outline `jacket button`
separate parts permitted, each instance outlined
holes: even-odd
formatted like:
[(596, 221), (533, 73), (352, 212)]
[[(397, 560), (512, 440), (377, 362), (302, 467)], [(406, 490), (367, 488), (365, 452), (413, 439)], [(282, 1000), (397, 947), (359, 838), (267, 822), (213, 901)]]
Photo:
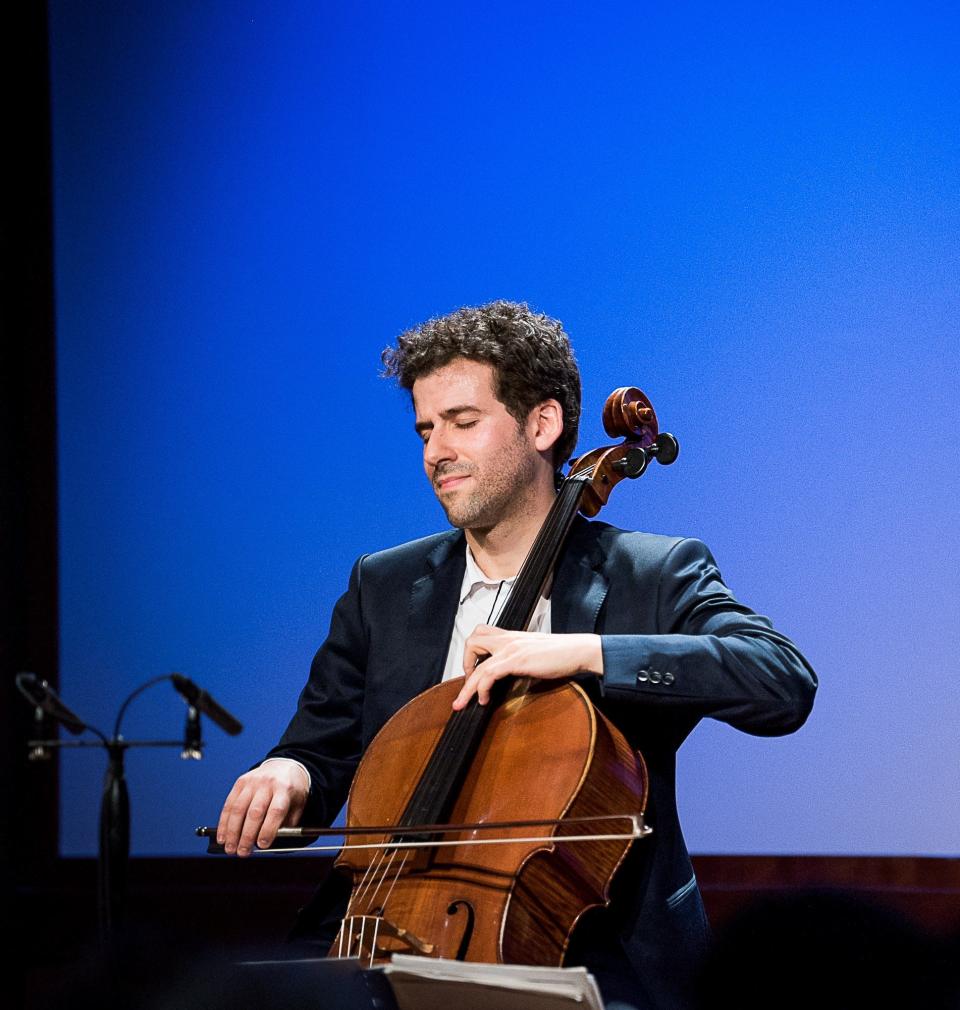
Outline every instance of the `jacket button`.
[(637, 678), (638, 682), (644, 683), (648, 681), (648, 676), (649, 672), (647, 669), (643, 669), (638, 672)]
[(662, 676), (661, 672), (656, 670), (650, 671), (650, 682), (654, 684), (658, 684), (661, 682)]
[(663, 674), (663, 682), (665, 685), (669, 685), (673, 684), (675, 680), (675, 675), (671, 672), (668, 671)]

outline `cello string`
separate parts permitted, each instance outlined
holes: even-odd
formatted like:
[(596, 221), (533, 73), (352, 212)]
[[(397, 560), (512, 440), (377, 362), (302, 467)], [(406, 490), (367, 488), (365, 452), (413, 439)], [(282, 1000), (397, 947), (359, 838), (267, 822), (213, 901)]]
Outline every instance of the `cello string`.
[(370, 958), (368, 966), (369, 968), (373, 968), (377, 950), (377, 941), (381, 917), (376, 917), (374, 925), (374, 933), (371, 948)]
[[(351, 896), (351, 905), (355, 898), (360, 896), (367, 883), (373, 867), (377, 860), (382, 859), (385, 851), (381, 847), (379, 842), (376, 847), (380, 850), (379, 854), (371, 858), (361, 879), (354, 892)], [(351, 849), (357, 849), (362, 846), (355, 844), (348, 847)]]
[[(357, 889), (356, 896), (358, 901), (362, 899), (365, 892), (369, 889), (371, 881), (376, 872), (375, 868), (378, 863), (382, 863), (388, 850), (384, 847), (384, 843), (380, 842), (374, 846), (380, 849), (377, 856), (371, 860)], [(356, 845), (351, 848), (364, 848), (360, 845)]]
[(511, 601), (517, 600), (515, 604), (504, 608), (502, 626), (515, 630), (523, 630), (530, 619), (526, 611), (532, 611), (547, 575), (551, 563), (554, 559), (567, 528), (576, 512), (583, 484), (567, 479), (558, 496), (559, 506), (544, 525), (543, 536), (538, 537), (522, 567), (517, 582), (519, 586), (526, 571), (536, 574), (539, 578), (529, 580), (526, 585), (526, 599), (516, 593), (512, 594)]
[[(548, 557), (542, 559), (543, 585), (538, 592), (551, 592), (547, 587), (555, 567), (557, 558), (581, 503), (585, 484), (580, 480), (567, 479), (560, 493), (565, 497), (564, 507), (559, 511), (557, 524), (551, 529), (551, 543), (543, 545)], [(534, 680), (528, 677), (518, 677), (513, 680), (507, 696), (513, 698), (525, 695), (533, 686)], [(526, 614), (534, 612), (537, 600), (531, 599), (527, 604), (528, 610), (524, 610), (516, 620), (518, 625), (528, 621)], [(531, 593), (535, 591), (531, 584)]]
[[(564, 483), (556, 503), (522, 566), (509, 597), (498, 616), (497, 626), (509, 630), (524, 630), (528, 625), (547, 579), (563, 533), (572, 519), (580, 488)], [(477, 705), (472, 710), (476, 714), (466, 727), (468, 735), (480, 731), (483, 719)]]
[[(506, 584), (506, 580), (501, 579), (491, 607), (485, 622), (486, 625), (491, 625), (500, 595)], [(513, 586), (509, 588), (504, 599), (501, 609), (509, 602)]]
[(346, 931), (347, 940), (345, 953), (341, 953), (337, 956), (348, 958), (352, 956), (354, 929), (354, 916), (349, 916), (344, 918), (342, 925), (342, 929)]
[[(395, 847), (391, 854), (389, 863), (384, 870), (370, 900), (367, 905), (367, 910), (361, 914), (362, 923), (360, 938), (358, 946), (358, 956), (363, 956), (363, 938), (367, 918), (374, 918), (374, 931), (370, 951), (370, 965), (373, 965), (376, 954), (376, 946), (379, 930), (379, 923), (385, 916), (386, 905), (401, 875), (405, 864), (409, 856), (409, 851), (404, 854), (395, 872), (385, 899), (380, 904), (379, 915), (373, 911), (373, 904), (384, 882), (399, 849)], [(351, 934), (353, 929), (353, 916), (351, 916)], [(352, 949), (352, 939), (347, 949)]]
[[(495, 705), (491, 706), (472, 705), (449, 718), (401, 819), (401, 825), (440, 821), (458, 782), (463, 777)], [(535, 604), (549, 567), (555, 559), (564, 535), (576, 513), (583, 488), (582, 474), (566, 479), (523, 565), (498, 622), (499, 627), (520, 631), (529, 621), (529, 611)]]
[[(544, 581), (545, 575), (534, 580), (528, 575), (531, 571), (538, 574), (544, 567), (544, 558), (553, 554), (556, 541), (556, 532), (564, 523), (564, 515), (567, 511), (569, 495), (562, 490), (554, 507), (551, 511), (522, 566), (514, 584), (497, 617), (496, 626), (510, 630), (520, 630), (528, 624), (542, 587), (533, 583)], [(467, 735), (473, 731), (483, 712), (478, 712), (479, 706), (473, 706), (467, 711), (471, 716), (461, 722)]]
[(382, 903), (381, 908), (384, 914), (388, 903), (405, 864), (410, 854), (408, 850), (404, 855), (399, 868), (394, 876), (394, 878), (386, 897)]
[[(342, 957), (342, 936), (344, 928), (348, 929), (347, 957), (350, 957), (353, 944), (353, 924), (355, 916), (352, 910), (356, 902), (360, 900), (367, 881), (373, 867), (379, 859), (381, 862), (387, 852), (378, 842), (377, 847), (381, 849), (378, 855), (370, 861), (359, 885), (351, 891), (344, 917), (341, 920), (341, 935), (338, 953), (338, 957)], [(371, 847), (362, 845), (344, 846), (355, 849)]]
[[(367, 914), (371, 914), (370, 910), (387, 876), (399, 850), (394, 847), (390, 852), (390, 857), (386, 864), (383, 868), (379, 875), (379, 879), (367, 904)], [(402, 870), (402, 863), (400, 868)]]
[[(546, 575), (546, 560), (554, 554), (557, 543), (557, 535), (565, 520), (570, 504), (569, 486), (565, 484), (558, 496), (556, 509), (552, 509), (541, 535), (537, 537), (528, 556), (524, 561), (517, 582), (520, 592), (513, 595), (514, 606), (505, 608), (502, 617), (502, 626), (510, 627), (514, 630), (522, 630), (519, 625), (526, 625), (530, 616), (522, 611), (530, 611), (535, 605), (535, 596), (539, 594), (542, 586), (533, 583), (543, 581)], [(536, 574), (539, 578), (533, 579), (531, 574)], [(521, 592), (526, 587), (526, 593)]]

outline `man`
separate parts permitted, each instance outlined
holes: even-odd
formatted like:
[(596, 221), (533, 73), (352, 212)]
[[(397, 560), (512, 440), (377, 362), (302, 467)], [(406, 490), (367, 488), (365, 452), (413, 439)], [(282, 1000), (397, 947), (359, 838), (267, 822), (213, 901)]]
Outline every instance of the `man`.
[[(548, 678), (575, 677), (646, 760), (651, 782), (647, 818), (654, 835), (636, 843), (616, 879), (611, 904), (576, 931), (565, 963), (585, 963), (597, 977), (606, 1000), (638, 1007), (684, 1007), (709, 931), (677, 816), (674, 787), (676, 750), (702, 716), (711, 716), (758, 735), (787, 734), (802, 725), (812, 705), (816, 676), (791, 642), (731, 596), (705, 546), (697, 541), (621, 531), (600, 522), (576, 521), (556, 569), (550, 596), (541, 600), (528, 632), (506, 632), (493, 627), (488, 615), (502, 602), (555, 497), (555, 473), (576, 444), (580, 405), (580, 376), (562, 325), (521, 305), (501, 301), (434, 320), (404, 334), (383, 354), (387, 371), (411, 392), (427, 476), (454, 529), (360, 559), (333, 614), (329, 637), (317, 654), (296, 712), (281, 742), (261, 765), (238, 779), (222, 811), (217, 836), (231, 854), (269, 846), (281, 825), (329, 823), (342, 806), (358, 760), (376, 732), (407, 700), (444, 678), (466, 677), (453, 707), (462, 708), (474, 693), (484, 705), (495, 680), (508, 675)], [(310, 908), (301, 931), (331, 938), (345, 892), (331, 879)]]

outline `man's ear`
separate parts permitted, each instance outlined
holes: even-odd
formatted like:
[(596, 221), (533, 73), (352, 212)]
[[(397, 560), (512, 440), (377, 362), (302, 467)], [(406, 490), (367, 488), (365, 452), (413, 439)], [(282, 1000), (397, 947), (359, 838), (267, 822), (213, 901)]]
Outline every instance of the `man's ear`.
[(534, 436), (534, 445), (539, 452), (545, 453), (550, 451), (563, 432), (563, 416), (561, 404), (556, 399), (549, 399), (540, 403), (531, 410), (530, 419)]

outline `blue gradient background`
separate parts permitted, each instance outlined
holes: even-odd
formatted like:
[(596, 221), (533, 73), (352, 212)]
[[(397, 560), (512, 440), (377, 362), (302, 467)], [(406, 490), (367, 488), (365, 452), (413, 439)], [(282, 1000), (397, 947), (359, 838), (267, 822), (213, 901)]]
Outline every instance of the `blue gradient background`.
[[(582, 449), (603, 442), (598, 411), (615, 385), (640, 384), (684, 447), (678, 464), (618, 490), (604, 518), (619, 525), (704, 538), (734, 591), (798, 641), (822, 678), (810, 723), (790, 738), (761, 741), (706, 722), (679, 755), (681, 814), (691, 848), (702, 853), (960, 853), (957, 468), (960, 289), (960, 18), (954, 4), (602, 5), (198, 2), (80, 4), (53, 0), (51, 12), (60, 445), (62, 697), (91, 722), (108, 730), (124, 695), (147, 678), (178, 669), (200, 683), (247, 724), (237, 739), (206, 725), (207, 759), (181, 763), (175, 751), (133, 751), (128, 760), (135, 854), (199, 853), (192, 827), (214, 821), (227, 788), (282, 732), (354, 557), (445, 526), (423, 477), (406, 397), (378, 377), (378, 351), (403, 328), (461, 305), (512, 297), (564, 319), (586, 379)], [(85, 751), (62, 757), (62, 852), (94, 853), (103, 754)], [(179, 735), (185, 708), (164, 685), (137, 699), (123, 723), (127, 737)]]

